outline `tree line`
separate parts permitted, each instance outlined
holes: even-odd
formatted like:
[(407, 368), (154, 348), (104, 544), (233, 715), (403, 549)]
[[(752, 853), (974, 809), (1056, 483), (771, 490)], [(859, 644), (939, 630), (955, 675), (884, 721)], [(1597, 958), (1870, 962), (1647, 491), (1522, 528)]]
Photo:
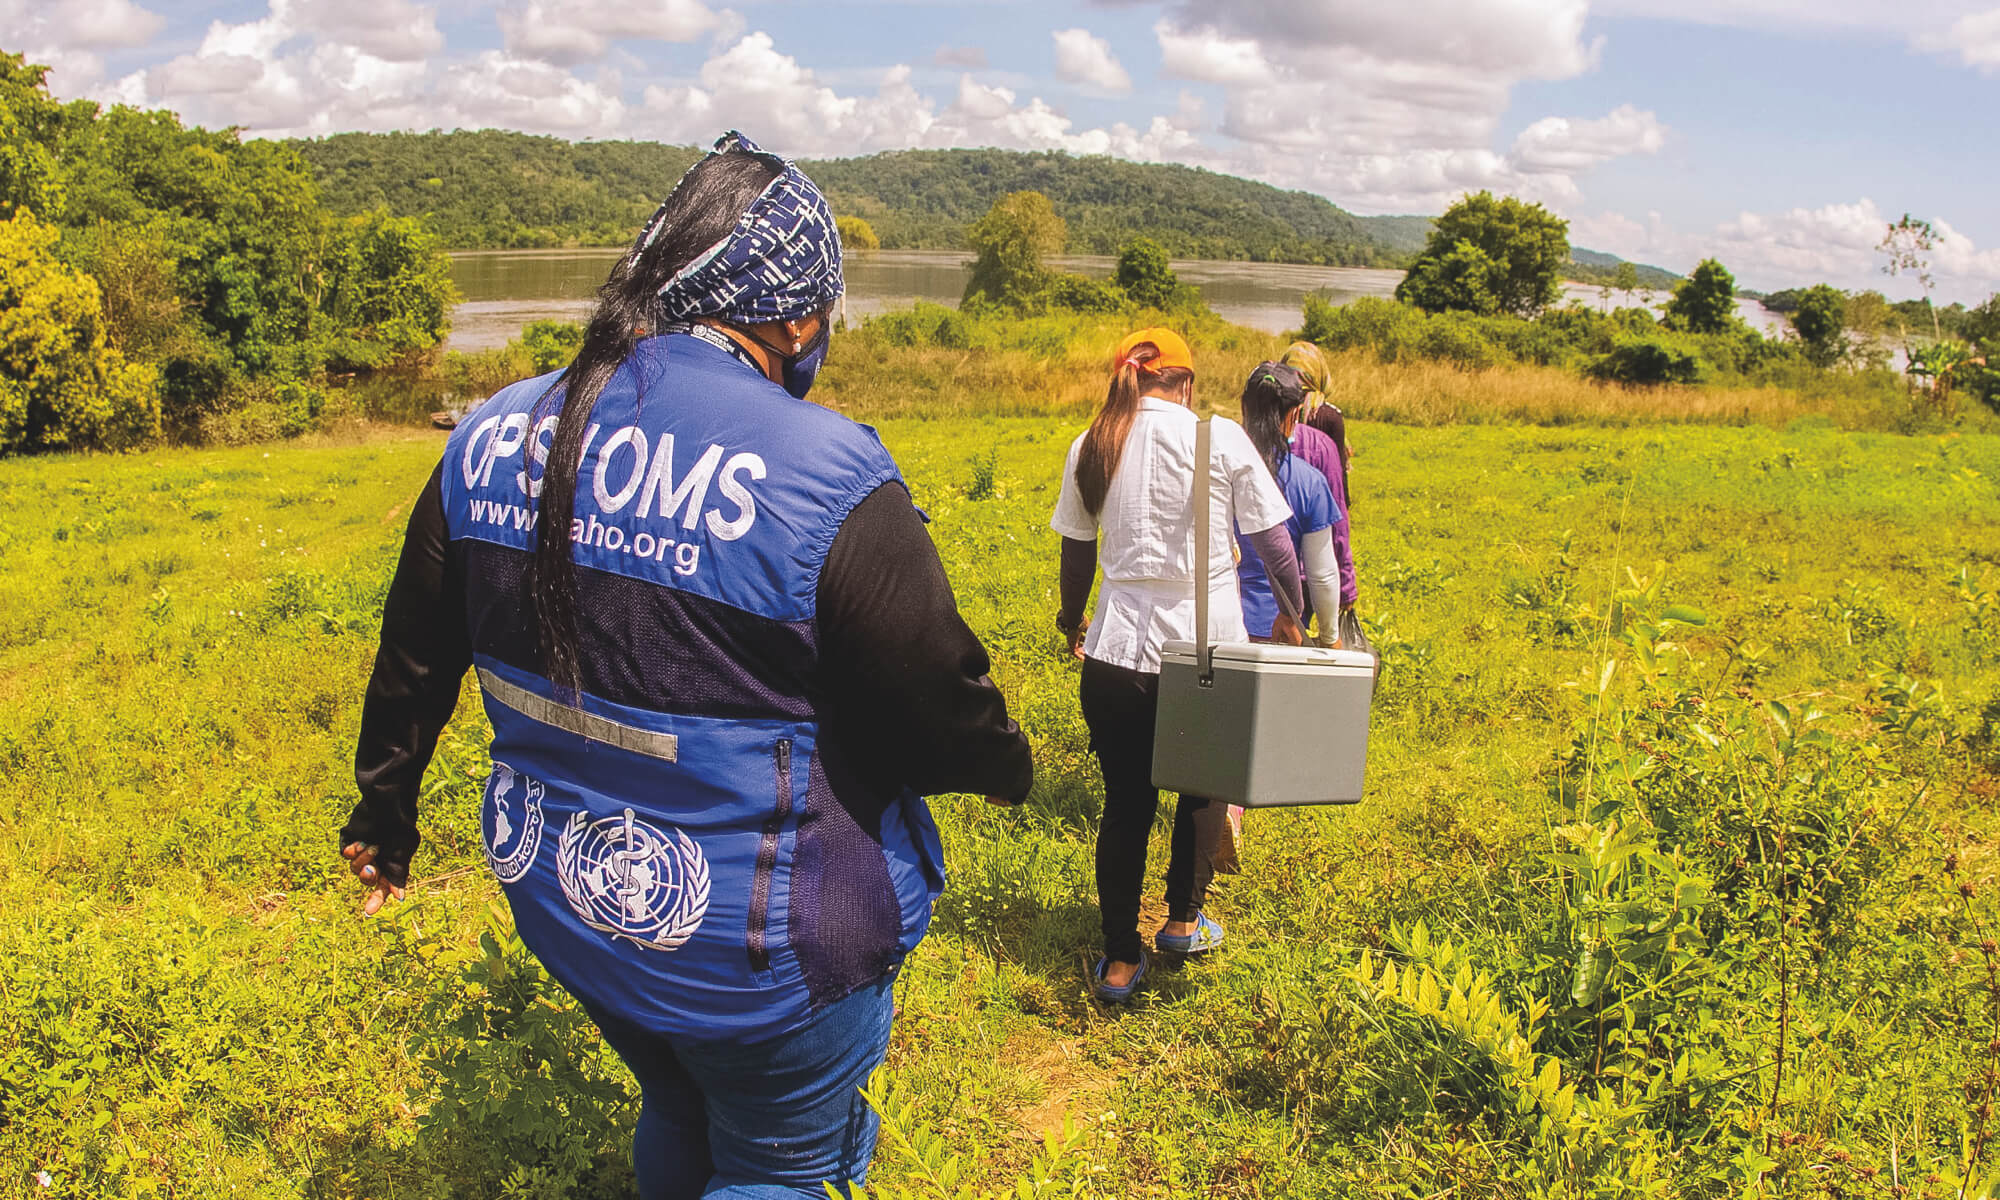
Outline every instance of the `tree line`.
[(1574, 304), (1557, 309), (1564, 264), (1571, 258), (1566, 222), (1536, 204), (1483, 192), (1466, 197), (1441, 216), (1396, 291), (1396, 303), (1361, 301), (1340, 310), (1309, 297), (1304, 314), (1304, 337), (1332, 347), (1370, 347), (1385, 358), (1424, 357), (1480, 368), (1515, 361), (1568, 366), (1606, 380), (1629, 384), (1690, 384), (1722, 376), (1781, 386), (1797, 386), (1801, 372), (1881, 372), (1889, 357), (1882, 343), (1893, 328), (1903, 344), (1909, 395), (1942, 417), (1953, 416), (1959, 395), (1971, 395), (2000, 410), (2000, 293), (1974, 308), (1932, 306), (1929, 257), (1936, 237), (1927, 224), (1908, 216), (1886, 228), (1881, 248), (1887, 273), (1915, 275), (1923, 286), (1923, 298), (1891, 305), (1876, 291), (1849, 294), (1826, 284), (1774, 294), (1764, 303), (1789, 317), (1787, 334), (1767, 338), (1738, 317), (1736, 279), (1722, 262), (1708, 257), (1677, 285), (1661, 311), (1634, 305), (1608, 311), (1611, 291), (1631, 293), (1639, 286), (1633, 264), (1621, 263), (1605, 287), (1605, 312)]
[(0, 312), (0, 452), (134, 444), (158, 436), (195, 436), (221, 421), (249, 420), (252, 432), (296, 432), (321, 418), (331, 376), (378, 370), (439, 343), (456, 299), (441, 241), (422, 221), (376, 208), (337, 213), (327, 206), (311, 169), (292, 146), (184, 126), (173, 113), (54, 100), (45, 86), (46, 69), (0, 51)]

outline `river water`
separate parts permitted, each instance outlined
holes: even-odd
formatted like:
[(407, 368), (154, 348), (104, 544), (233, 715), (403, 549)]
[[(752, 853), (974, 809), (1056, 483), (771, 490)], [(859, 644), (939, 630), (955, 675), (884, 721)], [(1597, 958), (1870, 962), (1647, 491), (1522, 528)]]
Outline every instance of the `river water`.
[[(552, 318), (581, 321), (590, 312), (593, 294), (621, 252), (617, 248), (462, 252), (452, 255), (452, 277), (466, 300), (455, 309), (448, 349), (471, 351), (501, 346), (531, 321)], [(1179, 278), (1200, 287), (1207, 302), (1226, 320), (1275, 334), (1300, 327), (1303, 296), (1314, 291), (1341, 305), (1363, 296), (1391, 297), (1403, 273), (1395, 270), (1200, 260), (1174, 262)], [(927, 301), (956, 307), (966, 285), (971, 255), (957, 251), (877, 251), (849, 255), (846, 260), (846, 316), (851, 320)], [(1116, 260), (1105, 255), (1056, 258), (1055, 265), (1092, 276), (1109, 277)], [(1768, 332), (1785, 327), (1785, 319), (1752, 301), (1738, 300), (1739, 314), (1754, 327)], [(1595, 307), (1604, 303), (1600, 288), (1567, 283), (1564, 296)], [(1641, 292), (1635, 297), (1656, 306), (1666, 300), (1665, 294)]]

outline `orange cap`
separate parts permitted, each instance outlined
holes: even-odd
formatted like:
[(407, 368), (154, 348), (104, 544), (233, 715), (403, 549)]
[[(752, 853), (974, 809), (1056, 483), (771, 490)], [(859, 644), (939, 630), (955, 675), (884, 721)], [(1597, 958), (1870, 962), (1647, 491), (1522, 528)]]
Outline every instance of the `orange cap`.
[(1168, 328), (1156, 327), (1136, 331), (1122, 339), (1114, 353), (1112, 367), (1115, 372), (1140, 345), (1150, 343), (1159, 351), (1158, 356), (1141, 365), (1140, 369), (1147, 373), (1156, 373), (1164, 369), (1173, 368), (1193, 369), (1192, 357), (1187, 343), (1179, 334)]

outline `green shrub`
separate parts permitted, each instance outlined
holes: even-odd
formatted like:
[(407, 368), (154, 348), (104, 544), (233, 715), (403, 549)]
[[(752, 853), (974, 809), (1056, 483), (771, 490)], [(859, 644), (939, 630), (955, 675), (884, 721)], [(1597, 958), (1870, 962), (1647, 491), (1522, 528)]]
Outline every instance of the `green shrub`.
[(1434, 315), (1423, 323), (1413, 350), (1420, 357), (1449, 364), (1467, 370), (1490, 368), (1506, 360), (1507, 355), (1489, 340), (1478, 319), (1459, 312), (1447, 312)]
[(537, 375), (567, 367), (581, 347), (585, 330), (581, 324), (553, 319), (533, 321), (525, 327), (519, 340), (532, 361), (533, 373)]
[(57, 233), (24, 209), (0, 226), (0, 374), (0, 454), (32, 449), (128, 445), (156, 434), (160, 421), (159, 377), (152, 367), (128, 362), (107, 344), (101, 318), (99, 290), (93, 280), (63, 265), (54, 255)]
[(902, 348), (966, 349), (970, 346), (969, 323), (967, 318), (957, 311), (942, 305), (920, 300), (912, 309), (891, 312), (868, 318), (864, 327), (871, 334), (884, 340), (890, 345)]
[(1415, 341), (1416, 332), (1428, 318), (1418, 309), (1391, 300), (1365, 296), (1343, 306), (1334, 306), (1321, 296), (1309, 295), (1304, 304), (1305, 323), (1301, 336), (1328, 349), (1373, 348), (1384, 362), (1398, 361), (1407, 346)]
[(1626, 337), (1620, 338), (1611, 350), (1592, 361), (1588, 371), (1593, 377), (1629, 385), (1691, 384), (1700, 382), (1704, 373), (1703, 362), (1697, 353), (1664, 337)]

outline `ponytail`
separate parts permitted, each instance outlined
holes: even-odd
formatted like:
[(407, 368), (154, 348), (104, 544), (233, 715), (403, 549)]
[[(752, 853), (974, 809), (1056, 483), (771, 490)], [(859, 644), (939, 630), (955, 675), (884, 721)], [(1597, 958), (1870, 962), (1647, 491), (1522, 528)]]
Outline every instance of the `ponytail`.
[(1075, 475), (1086, 509), (1094, 516), (1100, 514), (1132, 427), (1147, 391), (1184, 390), (1193, 380), (1193, 371), (1183, 367), (1167, 367), (1155, 372), (1144, 368), (1161, 356), (1159, 348), (1149, 341), (1138, 344), (1115, 368), (1106, 398), (1086, 434), (1078, 456)]
[(643, 237), (615, 267), (598, 294), (598, 303), (574, 360), (538, 400), (528, 425), (537, 441), (547, 417), (555, 416), (555, 427), (537, 491), (528, 502), (535, 507), (536, 541), (528, 578), (535, 605), (543, 670), (561, 694), (581, 692), (581, 670), (577, 654), (576, 577), (570, 534), (576, 489), (590, 416), (598, 397), (636, 347), (659, 323), (658, 291), (696, 257), (729, 235), (736, 222), (784, 167), (783, 161), (766, 154), (735, 150), (708, 156), (685, 174), (649, 227), (650, 242)]

